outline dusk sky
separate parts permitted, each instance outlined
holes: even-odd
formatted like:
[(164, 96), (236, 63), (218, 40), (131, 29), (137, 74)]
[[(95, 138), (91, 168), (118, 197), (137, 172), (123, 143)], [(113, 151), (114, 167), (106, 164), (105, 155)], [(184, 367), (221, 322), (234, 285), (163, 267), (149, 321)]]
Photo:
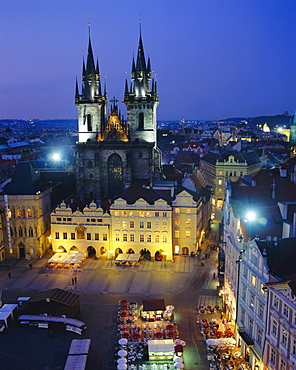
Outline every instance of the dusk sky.
[[(246, 117), (281, 114), (286, 111), (293, 115), (296, 109), (296, 0), (138, 0), (0, 0), (0, 45), (1, 49), (0, 68), (0, 119), (11, 118), (19, 119), (78, 118), (74, 100), (76, 75), (81, 83), (82, 59), (88, 45), (88, 21), (91, 25), (91, 37), (94, 54), (98, 54), (101, 76), (106, 75), (109, 99), (114, 96), (122, 102), (123, 98), (125, 78), (130, 78), (132, 53), (137, 47), (139, 36), (139, 19), (142, 20), (142, 33), (146, 58), (149, 50), (153, 69), (157, 75), (159, 94), (158, 120), (172, 120), (187, 119), (208, 120), (242, 116)], [(119, 105), (126, 118), (124, 104)]]

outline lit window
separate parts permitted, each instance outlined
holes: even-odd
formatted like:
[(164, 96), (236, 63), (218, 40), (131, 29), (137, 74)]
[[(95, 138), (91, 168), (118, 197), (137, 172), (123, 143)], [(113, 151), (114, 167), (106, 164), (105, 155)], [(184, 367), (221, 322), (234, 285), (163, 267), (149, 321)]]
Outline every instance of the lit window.
[(146, 212), (146, 216), (149, 217), (151, 217), (151, 212), (149, 211), (150, 212)]
[(107, 241), (107, 234), (103, 234), (103, 241)]
[(130, 234), (130, 241), (133, 242), (134, 242), (134, 234)]
[(114, 212), (115, 216), (119, 216), (119, 211), (116, 211)]
[(190, 238), (191, 236), (191, 231), (190, 230), (186, 230), (185, 236), (187, 237), (185, 238)]
[(127, 212), (126, 211), (122, 211), (122, 216), (127, 216)]
[(175, 213), (180, 213), (180, 208), (175, 208)]
[(287, 332), (284, 328), (282, 331), (282, 335), (281, 340), (282, 343), (286, 348), (287, 344)]
[(140, 242), (144, 242), (144, 235), (142, 234), (140, 234)]
[(139, 215), (141, 216), (139, 217), (144, 217), (144, 212), (142, 211), (140, 211)]
[(127, 228), (127, 221), (124, 221), (122, 222), (123, 228)]
[(167, 221), (163, 221), (162, 227), (164, 228), (162, 229), (167, 229), (168, 223), (167, 225)]
[(22, 217), (22, 214), (21, 209), (18, 208), (16, 212), (17, 217), (20, 218)]
[(155, 242), (157, 242), (158, 243), (160, 239), (159, 234), (156, 234), (155, 237)]
[(127, 235), (125, 232), (123, 235), (123, 241), (126, 242), (127, 240)]
[(148, 234), (147, 237), (147, 242), (151, 242), (152, 238), (151, 234)]
[(27, 218), (32, 218), (32, 211), (29, 207), (27, 210)]
[(189, 218), (186, 219), (186, 224), (189, 225), (191, 224), (191, 219)]
[(131, 216), (129, 217), (134, 217), (134, 212), (132, 211), (130, 211), (129, 215)]
[(175, 238), (179, 238), (180, 237), (180, 233), (179, 230), (175, 230)]
[(11, 218), (12, 217), (12, 213), (10, 209), (8, 209), (8, 217)]
[(250, 294), (250, 305), (253, 309), (254, 308), (255, 302), (255, 295), (254, 294)]
[(186, 211), (187, 214), (192, 212), (189, 211), (191, 210), (187, 208)]
[(264, 284), (261, 283), (260, 286), (260, 293), (263, 294), (265, 293), (265, 288)]
[(163, 235), (163, 241), (162, 239), (163, 243), (167, 243), (167, 236), (165, 235)]
[(256, 284), (256, 279), (255, 275), (252, 275), (251, 280), (252, 285), (255, 286)]
[(180, 220), (179, 219), (175, 219), (175, 225), (180, 225)]
[(220, 178), (218, 181), (218, 185), (222, 185), (222, 180)]

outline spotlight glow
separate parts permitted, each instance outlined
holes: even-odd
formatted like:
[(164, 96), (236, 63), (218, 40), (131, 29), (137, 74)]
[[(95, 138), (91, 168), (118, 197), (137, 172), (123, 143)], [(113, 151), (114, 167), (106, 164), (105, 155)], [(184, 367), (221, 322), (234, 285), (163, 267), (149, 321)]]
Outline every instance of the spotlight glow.
[(256, 214), (254, 212), (250, 211), (248, 213), (247, 211), (246, 217), (248, 221), (254, 221), (256, 217)]

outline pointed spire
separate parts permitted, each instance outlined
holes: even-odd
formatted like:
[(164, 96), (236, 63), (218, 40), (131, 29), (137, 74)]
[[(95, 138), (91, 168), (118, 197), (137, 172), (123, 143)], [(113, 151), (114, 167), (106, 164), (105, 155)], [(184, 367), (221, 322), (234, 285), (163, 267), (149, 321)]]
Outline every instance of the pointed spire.
[(137, 58), (136, 67), (138, 75), (141, 72), (146, 72), (146, 65), (144, 52), (142, 39), (141, 35), (140, 35), (138, 47)]
[(79, 91), (78, 84), (77, 75), (76, 78), (76, 84), (75, 99), (76, 104), (79, 100)]
[(135, 64), (134, 55), (133, 53), (132, 62), (132, 73), (131, 75), (132, 79), (135, 79), (136, 75), (136, 69)]
[(125, 94), (128, 94), (129, 93), (128, 88), (128, 82), (126, 78), (125, 83)]

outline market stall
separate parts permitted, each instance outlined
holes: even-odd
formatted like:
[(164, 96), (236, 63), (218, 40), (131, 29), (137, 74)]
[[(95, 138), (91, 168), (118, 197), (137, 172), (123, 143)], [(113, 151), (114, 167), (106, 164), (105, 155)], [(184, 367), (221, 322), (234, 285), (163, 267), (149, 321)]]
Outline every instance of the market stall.
[(155, 359), (160, 356), (164, 357), (165, 359), (172, 358), (174, 357), (175, 351), (174, 341), (171, 339), (165, 339), (161, 340), (149, 340), (148, 343), (148, 349), (149, 359)]
[(53, 268), (69, 268), (80, 267), (85, 258), (85, 254), (73, 251), (74, 252), (64, 253), (66, 252), (59, 253), (55, 253), (48, 261), (48, 267)]
[(157, 299), (153, 300), (143, 300), (143, 308), (141, 312), (141, 317), (143, 321), (148, 321), (153, 322), (151, 321), (169, 320), (172, 316), (172, 310), (167, 310), (163, 299)]
[(130, 254), (120, 253), (116, 258), (115, 262), (118, 266), (122, 265), (126, 265), (130, 266), (135, 265), (139, 262), (141, 255), (142, 254)]

